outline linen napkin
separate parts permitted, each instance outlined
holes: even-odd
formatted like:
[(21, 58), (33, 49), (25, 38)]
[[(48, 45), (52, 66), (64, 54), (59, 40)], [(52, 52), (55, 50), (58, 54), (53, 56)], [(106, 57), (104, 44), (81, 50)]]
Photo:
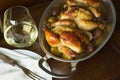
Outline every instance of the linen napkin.
[[(31, 51), (25, 50), (21, 50), (19, 49), (15, 50), (11, 50), (6, 48), (0, 47), (0, 54), (3, 54), (12, 59), (16, 61), (17, 61), (17, 63), (27, 68), (41, 76), (47, 80), (52, 80), (52, 77), (39, 68), (38, 63), (38, 62), (41, 58), (42, 57), (37, 54)], [(25, 75), (21, 68), (20, 68), (16, 65), (17, 66), (13, 66), (9, 64), (4, 62), (1, 60), (0, 61), (0, 80), (32, 80), (27, 76)], [(48, 69), (50, 70), (50, 68), (48, 64), (46, 63), (42, 64)]]

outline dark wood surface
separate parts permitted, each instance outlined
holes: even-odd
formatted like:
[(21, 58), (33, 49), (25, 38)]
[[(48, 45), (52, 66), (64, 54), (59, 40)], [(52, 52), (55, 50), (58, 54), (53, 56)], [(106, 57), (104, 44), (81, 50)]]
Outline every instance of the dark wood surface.
[[(111, 38), (105, 46), (95, 55), (91, 58), (87, 60), (80, 62), (77, 65), (77, 70), (75, 75), (69, 78), (65, 79), (59, 79), (53, 78), (53, 80), (120, 80), (120, 31), (120, 18), (119, 13), (120, 15), (120, 9), (119, 4), (120, 6), (120, 1), (118, 0), (113, 0), (114, 5), (116, 10), (117, 15), (117, 19), (116, 26), (115, 30)], [(49, 5), (52, 0), (4, 0), (0, 1), (0, 10), (1, 18), (6, 8), (16, 5), (22, 5), (28, 7), (31, 13), (31, 14), (35, 20), (37, 25), (39, 25), (39, 21), (43, 12), (48, 5)], [(48, 61), (50, 65), (53, 72), (62, 73), (70, 72), (69, 71), (69, 64), (67, 63), (60, 62), (53, 59), (51, 59)], [(0, 31), (0, 46), (12, 49), (17, 49), (14, 47), (12, 47), (7, 44), (4, 40), (3, 34)], [(36, 42), (31, 46), (25, 49), (31, 50), (35, 52), (36, 52), (41, 55), (38, 43), (38, 40), (36, 40)]]

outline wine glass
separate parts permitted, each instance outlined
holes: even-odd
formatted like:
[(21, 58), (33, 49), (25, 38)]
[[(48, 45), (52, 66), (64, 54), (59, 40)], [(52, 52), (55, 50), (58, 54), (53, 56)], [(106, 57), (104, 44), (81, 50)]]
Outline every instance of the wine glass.
[(38, 34), (38, 32), (35, 22), (32, 17), (29, 11), (26, 7), (22, 6), (16, 6), (9, 8), (5, 11), (4, 16), (3, 27), (3, 31), (5, 40), (9, 45), (20, 48), (27, 47), (31, 45), (33, 44), (31, 43), (34, 43), (37, 38)]

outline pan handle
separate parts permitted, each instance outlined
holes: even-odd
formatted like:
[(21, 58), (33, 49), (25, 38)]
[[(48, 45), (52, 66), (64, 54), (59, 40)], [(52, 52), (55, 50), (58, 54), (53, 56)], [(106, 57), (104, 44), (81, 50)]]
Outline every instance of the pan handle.
[(74, 75), (76, 71), (76, 64), (78, 63), (71, 63), (71, 65), (72, 69), (70, 73), (66, 74), (59, 74), (52, 72), (48, 70), (43, 66), (43, 62), (48, 62), (46, 60), (48, 59), (44, 57), (43, 58), (39, 60), (39, 67), (48, 74), (52, 76), (52, 77), (59, 78), (68, 78)]

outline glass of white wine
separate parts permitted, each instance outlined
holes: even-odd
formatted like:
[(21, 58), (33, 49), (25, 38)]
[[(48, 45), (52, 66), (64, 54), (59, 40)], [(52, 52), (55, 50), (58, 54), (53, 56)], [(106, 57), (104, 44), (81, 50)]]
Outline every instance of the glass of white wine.
[(4, 36), (5, 40), (9, 45), (20, 48), (27, 47), (33, 44), (37, 38), (38, 34), (38, 32), (35, 22), (32, 17), (28, 9), (29, 8), (27, 8), (23, 6), (13, 6), (15, 7), (11, 7), (6, 10), (4, 14), (3, 29)]

